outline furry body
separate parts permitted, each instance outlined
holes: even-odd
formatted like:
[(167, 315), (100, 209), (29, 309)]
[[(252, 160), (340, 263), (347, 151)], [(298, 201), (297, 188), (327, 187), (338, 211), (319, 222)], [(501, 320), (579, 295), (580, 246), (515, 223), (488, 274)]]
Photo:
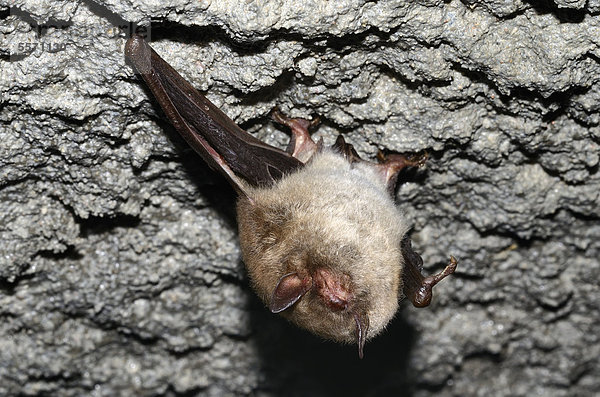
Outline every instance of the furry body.
[[(238, 218), (242, 253), (254, 286), (260, 297), (268, 304), (272, 293), (281, 277), (288, 273), (313, 274), (318, 269), (324, 269), (346, 285), (353, 308), (367, 315), (369, 322), (368, 339), (378, 334), (395, 314), (402, 289), (403, 258), (400, 251), (400, 242), (409, 228), (389, 195), (384, 178), (371, 165), (359, 163), (350, 164), (341, 154), (326, 150), (314, 155), (304, 168), (282, 178), (274, 187), (249, 189), (249, 198), (241, 197), (238, 203)], [(331, 310), (318, 295), (317, 290), (311, 290), (293, 306), (281, 313), (298, 325), (328, 339), (351, 343), (356, 342), (356, 324), (349, 310)]]

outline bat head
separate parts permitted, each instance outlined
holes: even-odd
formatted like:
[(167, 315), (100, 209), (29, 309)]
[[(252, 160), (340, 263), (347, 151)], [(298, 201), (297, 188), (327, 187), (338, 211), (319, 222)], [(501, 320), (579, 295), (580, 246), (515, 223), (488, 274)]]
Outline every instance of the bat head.
[(389, 194), (384, 180), (370, 165), (350, 164), (342, 155), (329, 151), (323, 151), (312, 158), (305, 167), (285, 177), (271, 187), (251, 189), (248, 197), (241, 197), (238, 203), (238, 218), (242, 251), (250, 277), (258, 294), (272, 311), (281, 314), (299, 326), (325, 338), (347, 343), (358, 343), (360, 355), (365, 341), (378, 334), (395, 314), (402, 291), (403, 259), (400, 250), (400, 243), (408, 228)]

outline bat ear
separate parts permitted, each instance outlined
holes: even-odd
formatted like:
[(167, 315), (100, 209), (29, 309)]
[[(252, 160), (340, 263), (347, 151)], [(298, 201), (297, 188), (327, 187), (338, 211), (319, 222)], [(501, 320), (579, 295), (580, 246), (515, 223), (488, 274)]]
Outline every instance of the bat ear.
[(297, 302), (302, 296), (312, 288), (312, 278), (309, 276), (302, 278), (296, 273), (290, 273), (281, 277), (272, 294), (269, 306), (270, 311), (274, 313), (278, 313), (287, 309)]

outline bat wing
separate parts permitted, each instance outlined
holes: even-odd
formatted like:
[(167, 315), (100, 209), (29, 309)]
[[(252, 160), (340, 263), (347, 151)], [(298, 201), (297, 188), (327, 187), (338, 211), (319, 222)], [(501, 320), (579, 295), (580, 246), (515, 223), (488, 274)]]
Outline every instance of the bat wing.
[(284, 151), (266, 144), (244, 131), (232, 120), (201, 94), (174, 69), (165, 61), (139, 36), (133, 36), (126, 42), (125, 55), (134, 65), (158, 101), (171, 123), (192, 148), (214, 169), (219, 170), (240, 194), (246, 194), (242, 180), (253, 186), (268, 186), (283, 176), (303, 166), (302, 162)]

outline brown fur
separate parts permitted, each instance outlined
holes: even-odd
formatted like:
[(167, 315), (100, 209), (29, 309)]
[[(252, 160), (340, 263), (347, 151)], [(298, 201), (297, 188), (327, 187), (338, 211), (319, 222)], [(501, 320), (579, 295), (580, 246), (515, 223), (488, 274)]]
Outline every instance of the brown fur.
[(385, 181), (371, 165), (357, 163), (352, 165), (339, 154), (329, 151), (325, 151), (314, 156), (303, 169), (285, 177), (272, 187), (249, 189), (249, 198), (241, 197), (237, 207), (242, 253), (255, 290), (267, 305), (281, 276), (295, 272), (301, 277), (314, 276), (317, 269), (325, 269), (348, 288), (351, 300), (348, 310), (334, 310), (324, 301), (316, 288), (312, 289), (294, 305), (281, 313), (294, 323), (323, 337), (340, 342), (356, 343), (356, 327), (353, 311), (367, 315), (369, 327), (367, 340), (379, 333), (395, 314), (402, 289), (401, 280), (403, 264), (399, 243), (409, 229), (388, 193)]

